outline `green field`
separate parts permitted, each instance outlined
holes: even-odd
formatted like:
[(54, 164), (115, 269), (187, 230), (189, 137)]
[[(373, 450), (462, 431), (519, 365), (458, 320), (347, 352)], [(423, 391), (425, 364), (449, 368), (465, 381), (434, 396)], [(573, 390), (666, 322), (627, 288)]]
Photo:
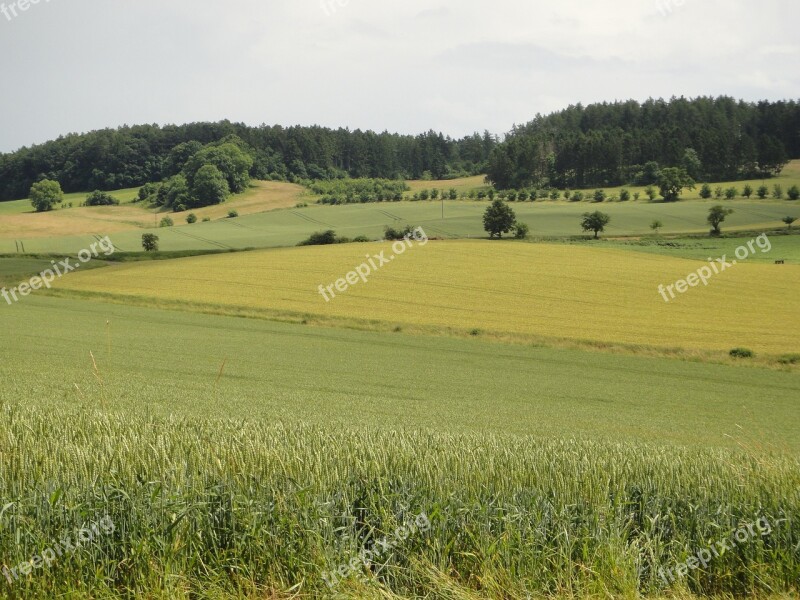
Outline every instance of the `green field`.
[[(442, 238), (485, 237), (481, 217), (489, 203), (474, 201), (444, 202), (444, 220), (441, 202), (413, 202), (379, 203), (337, 206), (311, 206), (299, 209), (286, 209), (171, 228), (139, 229), (114, 233), (112, 238), (116, 246), (123, 252), (141, 251), (141, 234), (149, 232), (159, 236), (162, 251), (275, 247), (292, 246), (315, 232), (330, 229), (349, 237), (364, 235), (380, 240), (386, 226), (410, 224), (424, 227), (429, 236)], [(599, 205), (583, 203), (515, 203), (513, 207), (519, 220), (528, 224), (534, 237), (562, 237), (582, 235), (580, 220), (582, 213), (600, 208), (612, 217), (606, 236), (628, 236), (651, 235), (650, 225), (655, 218), (663, 221), (662, 235), (687, 232), (704, 233), (708, 230), (705, 219), (712, 201), (669, 203), (616, 203)], [(786, 201), (753, 201), (737, 200), (728, 203), (736, 212), (727, 219), (722, 230), (773, 228), (784, 227), (780, 220), (788, 214), (800, 214), (800, 204)], [(93, 241), (93, 236), (77, 236), (23, 239), (28, 253), (75, 253)], [(0, 255), (17, 252), (13, 239), (0, 240)], [(107, 235), (100, 224), (95, 234)]]
[[(486, 201), (411, 202), (286, 208), (158, 230), (162, 253), (138, 263), (142, 227), (117, 220), (111, 236), (122, 262), (97, 261), (12, 305), (0, 304), (0, 599), (284, 600), (299, 598), (485, 600), (648, 598), (796, 598), (800, 592), (800, 375), (796, 320), (800, 235), (788, 234), (779, 219), (800, 212), (798, 202), (738, 199), (720, 238), (709, 239), (704, 217), (713, 201), (604, 203), (528, 202), (511, 205), (531, 230), (533, 241), (432, 240), (327, 305), (317, 293), (317, 284), (332, 281), (389, 243), (294, 248), (311, 233), (331, 228), (341, 235), (381, 238), (385, 225), (421, 225), (432, 238), (484, 238), (481, 221)], [(50, 258), (88, 248), (111, 220), (109, 212), (85, 210), (81, 220), (61, 221), (70, 209), (49, 216), (55, 235), (21, 236), (27, 255), (18, 255), (14, 238), (0, 239), (0, 286), (13, 286), (50, 265)], [(728, 254), (766, 228), (773, 248), (668, 305), (660, 299), (656, 286), (684, 277), (709, 258)], [(72, 554), (16, 579), (8, 572), (105, 516), (115, 527)], [(676, 582), (658, 575), (758, 522), (769, 522), (769, 533), (751, 535)], [(351, 560), (422, 515), (429, 524), (367, 564)], [(579, 228), (580, 214), (598, 208), (613, 216), (603, 240), (585, 240)], [(249, 209), (258, 212), (273, 195), (290, 207), (298, 190), (278, 184), (252, 192)], [(352, 569), (330, 590), (324, 578), (348, 562)], [(728, 357), (733, 345), (755, 348), (753, 360)], [(84, 228), (96, 219), (95, 235), (61, 235), (72, 226)], [(21, 203), (4, 203), (0, 219), (25, 212)], [(652, 219), (664, 222), (660, 234), (650, 232)], [(219, 255), (177, 257), (198, 250)]]
[[(586, 596), (703, 592), (762, 593), (790, 589), (800, 573), (797, 550), (800, 473), (800, 414), (797, 410), (800, 378), (795, 374), (649, 358), (530, 348), (484, 342), (349, 331), (47, 298), (32, 297), (0, 312), (5, 339), (0, 357), (0, 454), (4, 458), (5, 527), (0, 528), (0, 544), (15, 550), (4, 558), (9, 566), (24, 562), (60, 536), (108, 514), (117, 530), (77, 555), (15, 585), (24, 598), (51, 598), (67, 590), (111, 598), (122, 588), (149, 598), (274, 597), (414, 597), (423, 589), (448, 590), (445, 598), (525, 598), (529, 593)], [(378, 570), (362, 572), (367, 583), (348, 577), (333, 595), (321, 576), (423, 512), (432, 528), (383, 557)], [(668, 586), (656, 574), (759, 517), (775, 524), (770, 536), (754, 539), (682, 582)]]

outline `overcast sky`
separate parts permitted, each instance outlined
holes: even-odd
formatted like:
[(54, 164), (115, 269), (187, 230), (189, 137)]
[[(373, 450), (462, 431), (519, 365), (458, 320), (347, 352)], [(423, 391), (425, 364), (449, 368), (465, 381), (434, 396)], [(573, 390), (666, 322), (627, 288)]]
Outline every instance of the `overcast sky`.
[(617, 99), (728, 94), (746, 100), (800, 98), (800, 3), (795, 0), (560, 0), (551, 3), (532, 0), (155, 0), (42, 0), (23, 11), (17, 6), (27, 0), (1, 0), (10, 19), (0, 11), (0, 151), (8, 151), (69, 133), (127, 124), (184, 122), (228, 119), (253, 124), (310, 124), (414, 133), (435, 129), (457, 137), (476, 131), (508, 132), (512, 125), (572, 104)]

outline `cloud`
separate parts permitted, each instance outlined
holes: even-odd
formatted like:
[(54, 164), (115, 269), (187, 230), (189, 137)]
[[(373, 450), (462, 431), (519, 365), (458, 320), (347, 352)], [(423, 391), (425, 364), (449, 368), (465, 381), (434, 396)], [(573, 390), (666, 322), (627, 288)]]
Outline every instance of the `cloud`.
[[(458, 137), (484, 128), (500, 134), (515, 124), (574, 103), (633, 98), (730, 94), (750, 100), (796, 97), (800, 79), (796, 66), (800, 53), (793, 29), (800, 16), (800, 5), (792, 0), (773, 0), (756, 4), (745, 0), (622, 0), (601, 3), (589, 0), (562, 0), (558, 3), (536, 3), (525, 0), (446, 0), (382, 0), (240, 0), (226, 4), (204, 0), (105, 0), (54, 0), (36, 5), (10, 22), (0, 15), (0, 54), (3, 58), (3, 93), (0, 97), (0, 152), (49, 139), (62, 133), (130, 123), (181, 122), (228, 118), (249, 123), (312, 124), (416, 133), (433, 128)], [(669, 2), (670, 12), (658, 10)]]

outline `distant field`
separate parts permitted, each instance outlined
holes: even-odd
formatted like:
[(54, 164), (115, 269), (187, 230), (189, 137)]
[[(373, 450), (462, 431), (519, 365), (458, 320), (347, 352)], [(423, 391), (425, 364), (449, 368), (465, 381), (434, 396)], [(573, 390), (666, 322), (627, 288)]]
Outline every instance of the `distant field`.
[[(272, 182), (254, 182), (249, 190), (221, 205), (206, 207), (178, 213), (155, 211), (131, 202), (138, 192), (138, 188), (110, 192), (124, 204), (117, 206), (93, 207), (80, 207), (79, 204), (85, 200), (87, 194), (70, 194), (65, 197), (65, 202), (74, 202), (74, 208), (59, 209), (45, 213), (34, 213), (28, 200), (0, 203), (0, 252), (13, 245), (14, 240), (23, 240), (27, 252), (46, 252), (53, 239), (63, 236), (86, 236), (138, 231), (148, 228), (154, 228), (163, 217), (170, 216), (178, 226), (185, 225), (186, 216), (192, 211), (200, 221), (204, 218), (219, 219), (226, 217), (229, 211), (234, 209), (241, 215), (245, 215), (293, 206), (301, 199), (306, 190), (297, 185)], [(66, 244), (75, 243), (72, 239)]]
[[(442, 220), (442, 202), (405, 202), (326, 206), (314, 205), (299, 209), (289, 208), (245, 215), (235, 219), (218, 219), (211, 222), (165, 228), (141, 229), (98, 219), (103, 210), (97, 208), (90, 223), (72, 224), (45, 215), (41, 222), (64, 228), (61, 232), (83, 227), (99, 235), (110, 234), (118, 248), (127, 252), (141, 250), (142, 233), (151, 232), (160, 236), (160, 250), (259, 248), (293, 246), (314, 232), (333, 229), (341, 235), (352, 237), (366, 235), (373, 239), (381, 239), (386, 226), (410, 224), (423, 226), (430, 236), (443, 238), (486, 237), (481, 218), (489, 202), (469, 201), (446, 201)], [(583, 235), (580, 227), (581, 213), (592, 210), (601, 210), (613, 217), (605, 236), (651, 236), (651, 222), (656, 218), (663, 222), (662, 234), (691, 232), (703, 234), (708, 231), (706, 219), (709, 207), (718, 202), (697, 201), (668, 204), (639, 202), (602, 204), (546, 202), (512, 204), (519, 220), (528, 224), (534, 237), (556, 238)], [(780, 220), (788, 214), (800, 214), (800, 202), (737, 200), (728, 203), (735, 211), (723, 225), (723, 230), (785, 227)], [(0, 217), (0, 231), (6, 230), (5, 239), (0, 233), (0, 254), (17, 252), (14, 240), (23, 239), (26, 252), (74, 254), (93, 240), (92, 235), (57, 235), (47, 238), (24, 238), (9, 218)], [(154, 219), (153, 213), (135, 216), (140, 219)], [(229, 206), (223, 205), (212, 210), (227, 212)], [(118, 207), (114, 210), (139, 210), (132, 207)], [(28, 219), (35, 220), (43, 215), (25, 215)], [(284, 201), (292, 202), (292, 198), (284, 195)], [(181, 217), (174, 217), (177, 225)]]
[(708, 287), (693, 288), (667, 305), (656, 289), (684, 278), (703, 264), (697, 261), (608, 249), (512, 242), (450, 241), (418, 246), (327, 304), (318, 292), (318, 286), (331, 284), (364, 261), (365, 253), (392, 252), (389, 244), (357, 244), (219, 255), (151, 263), (129, 263), (65, 278), (57, 283), (58, 290), (112, 296), (123, 300), (216, 310), (233, 314), (241, 312), (273, 318), (283, 315), (307, 315), (336, 322), (363, 322), (466, 332), (475, 329), (489, 335), (649, 346), (695, 350), (726, 351), (739, 345), (770, 354), (800, 351), (800, 322), (797, 317), (800, 277), (799, 265), (739, 264), (713, 278)]
[[(433, 236), (448, 238), (484, 237), (481, 218), (488, 202), (471, 200), (406, 202), (329, 206), (314, 205), (316, 198), (298, 185), (274, 182), (254, 182), (251, 189), (221, 205), (179, 213), (156, 214), (131, 202), (138, 189), (121, 190), (111, 193), (127, 203), (118, 207), (78, 208), (87, 194), (69, 194), (65, 201), (75, 203), (75, 208), (34, 215), (27, 200), (0, 203), (0, 254), (17, 252), (15, 241), (21, 241), (28, 253), (73, 253), (83, 248), (93, 235), (113, 235), (118, 247), (125, 251), (139, 251), (142, 233), (154, 232), (161, 237), (160, 249), (173, 251), (213, 249), (282, 247), (294, 245), (315, 231), (332, 228), (344, 236), (367, 235), (377, 240), (387, 225), (410, 223), (427, 227)], [(650, 235), (650, 223), (656, 218), (664, 222), (663, 233), (705, 233), (708, 229), (705, 219), (709, 207), (722, 202), (736, 210), (723, 226), (727, 230), (778, 227), (786, 215), (800, 217), (800, 202), (750, 199), (700, 201), (698, 190), (684, 193), (683, 202), (667, 204), (645, 200), (597, 204), (546, 200), (511, 203), (520, 220), (529, 224), (533, 237), (567, 237), (581, 234), (579, 216), (587, 210), (603, 210), (613, 217), (607, 233), (611, 236)], [(456, 190), (487, 189), (483, 175), (448, 181), (409, 181), (412, 193), (424, 189)], [(791, 184), (800, 184), (800, 161), (793, 161), (779, 178), (765, 182), (769, 187), (779, 182), (786, 191)], [(186, 226), (185, 221), (188, 212), (194, 212), (199, 220), (210, 218), (212, 222)], [(168, 214), (177, 226), (168, 231), (155, 225)], [(229, 221), (225, 218), (231, 209), (237, 210), (241, 218)], [(741, 190), (745, 181), (732, 184), (713, 184), (725, 187), (735, 185)], [(298, 202), (308, 202), (311, 206), (295, 210)], [(608, 196), (620, 193), (618, 188), (608, 188)], [(644, 189), (629, 187), (632, 192)]]

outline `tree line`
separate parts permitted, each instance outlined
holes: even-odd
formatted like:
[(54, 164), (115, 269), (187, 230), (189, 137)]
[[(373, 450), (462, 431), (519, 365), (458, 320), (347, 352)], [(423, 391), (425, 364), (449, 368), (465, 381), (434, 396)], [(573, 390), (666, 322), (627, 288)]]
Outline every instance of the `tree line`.
[(496, 137), (486, 132), (455, 139), (433, 131), (414, 136), (368, 131), (311, 127), (251, 126), (224, 121), (215, 123), (195, 123), (183, 125), (136, 125), (63, 136), (49, 142), (0, 155), (0, 200), (25, 198), (34, 183), (46, 179), (57, 181), (66, 193), (96, 190), (104, 191), (141, 186), (150, 182), (159, 182), (177, 174), (193, 150), (234, 136), (240, 140), (252, 163), (249, 169), (249, 177), (265, 180), (335, 179), (339, 178), (444, 179), (484, 173), (489, 155), (497, 143)]
[(788, 101), (748, 103), (728, 97), (687, 99), (682, 97), (667, 101), (651, 99), (643, 103), (632, 101), (571, 106), (564, 110), (545, 116), (539, 115), (529, 123), (515, 127), (491, 153), (487, 171), (489, 180), (499, 189), (532, 187), (583, 188), (631, 184), (648, 185), (656, 184), (660, 170), (667, 168), (682, 168), (694, 181), (717, 181), (770, 177), (780, 172), (790, 158), (800, 158), (800, 103)]

